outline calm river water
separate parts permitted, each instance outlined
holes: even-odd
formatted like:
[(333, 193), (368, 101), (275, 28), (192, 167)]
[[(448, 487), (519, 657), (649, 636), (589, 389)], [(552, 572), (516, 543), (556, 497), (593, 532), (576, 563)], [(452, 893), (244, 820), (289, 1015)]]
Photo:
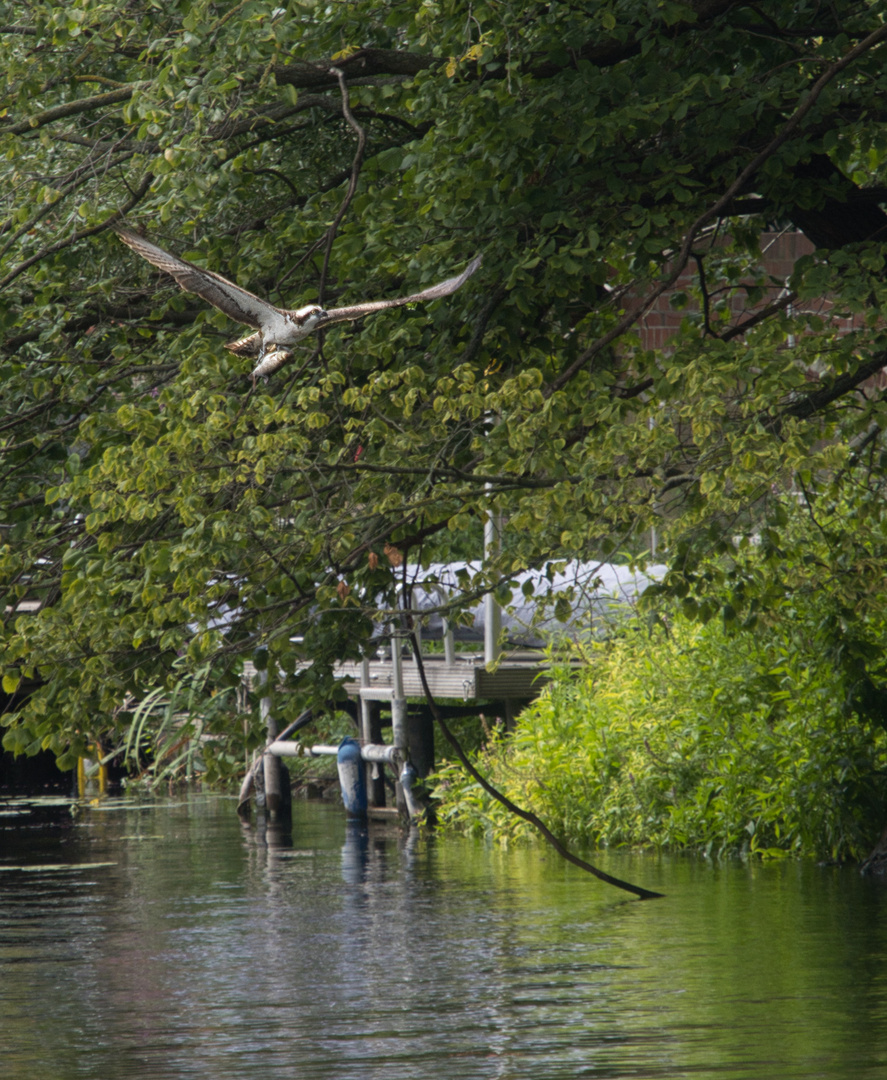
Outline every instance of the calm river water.
[(390, 825), (351, 830), (335, 805), (297, 804), (291, 839), (242, 829), (231, 799), (196, 795), (170, 801), (112, 800), (67, 811), (44, 804), (36, 816), (22, 814), (20, 803), (0, 803), (0, 1075), (7, 1080), (170, 1078), (368, 1080), (608, 1078), (879, 1078), (887, 1075), (887, 884), (859, 878), (857, 872), (801, 864), (750, 866), (651, 856), (598, 855), (604, 869), (667, 894), (665, 899), (638, 903), (559, 862), (542, 848), (499, 851), (460, 838), (411, 836)]

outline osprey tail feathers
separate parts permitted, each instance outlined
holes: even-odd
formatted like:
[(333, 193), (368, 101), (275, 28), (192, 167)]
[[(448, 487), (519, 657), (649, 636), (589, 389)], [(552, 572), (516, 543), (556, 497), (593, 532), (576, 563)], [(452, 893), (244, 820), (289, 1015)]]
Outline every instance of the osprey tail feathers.
[(262, 345), (262, 336), (261, 332), (257, 332), (242, 338), (226, 343), (224, 347), (237, 355), (244, 356), (255, 356), (259, 355)]

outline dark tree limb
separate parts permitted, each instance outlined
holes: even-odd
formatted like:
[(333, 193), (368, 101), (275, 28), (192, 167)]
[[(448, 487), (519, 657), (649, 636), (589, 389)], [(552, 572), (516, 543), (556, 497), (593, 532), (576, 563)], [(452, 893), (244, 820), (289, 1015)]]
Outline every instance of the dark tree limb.
[(720, 336), (722, 340), (728, 341), (743, 334), (754, 327), (790, 305), (797, 299), (797, 294), (793, 292), (789, 292), (764, 307), (748, 318), (724, 331)]
[[(429, 55), (409, 52), (401, 50), (369, 47), (358, 50), (347, 57), (337, 59), (334, 66), (353, 82), (355, 77), (402, 76), (414, 76), (426, 68), (443, 64), (443, 60)], [(336, 85), (337, 79), (333, 67), (297, 61), (290, 64), (277, 64), (273, 69), (275, 79), (278, 85), (288, 84), (300, 88), (328, 88)]]
[(112, 221), (116, 221), (136, 206), (148, 191), (154, 179), (152, 173), (147, 173), (133, 193), (130, 199), (107, 219), (99, 224), (77, 231), (65, 238), (43, 248), (35, 254), (12, 268), (6, 276), (0, 280), (0, 289), (4, 288), (28, 268), (51, 254), (70, 246), (82, 239), (106, 230)]
[(108, 105), (115, 104), (129, 100), (137, 88), (136, 86), (128, 86), (90, 97), (78, 99), (55, 106), (14, 123), (4, 123), (0, 120), (0, 134), (23, 134), (53, 122), (58, 119), (103, 108)]
[(415, 634), (411, 630), (410, 640), (427, 703), (431, 712), (465, 770), (488, 794), (512, 813), (532, 825), (561, 857), (580, 869), (617, 888), (635, 894), (640, 900), (660, 898), (664, 895), (613, 877), (572, 853), (548, 828), (536, 814), (519, 806), (492, 785), (473, 765), (456, 737), (447, 724), (430, 690), (421, 654)]
[[(411, 77), (428, 68), (442, 66), (446, 60), (431, 55), (394, 49), (368, 47), (360, 49), (344, 58), (336, 60), (336, 66), (353, 82), (357, 77), (367, 82), (383, 77)], [(637, 34), (630, 34), (626, 39), (597, 37), (569, 51), (565, 61), (533, 56), (526, 65), (527, 72), (537, 79), (551, 78), (585, 60), (601, 68), (613, 65), (639, 53), (644, 42)], [(273, 69), (276, 82), (306, 89), (328, 88), (335, 85), (332, 68), (296, 61), (289, 64), (277, 64)], [(694, 19), (682, 20), (667, 28), (668, 37), (674, 37), (705, 28), (718, 18), (739, 7), (752, 6), (742, 0), (692, 0)], [(506, 78), (504, 64), (500, 69), (484, 73), (485, 78)]]
[(798, 163), (792, 170), (794, 179), (813, 182), (825, 196), (820, 206), (812, 207), (793, 206), (787, 212), (793, 224), (808, 237), (818, 249), (836, 249), (852, 243), (861, 243), (874, 240), (883, 241), (887, 236), (887, 215), (877, 203), (885, 198), (884, 189), (865, 190), (860, 188), (840, 172), (825, 154), (815, 154), (807, 161)]
[(668, 273), (606, 333), (596, 340), (574, 361), (543, 389), (547, 398), (565, 385), (596, 356), (637, 322), (661, 295), (673, 287), (688, 263), (696, 237), (707, 224), (722, 215), (735, 197), (745, 190), (748, 183), (792, 136), (815, 105), (822, 93), (838, 74), (860, 57), (887, 39), (887, 24), (880, 26), (827, 68), (813, 84), (797, 108), (766, 145), (741, 171), (720, 197), (698, 216), (686, 232), (680, 251), (675, 258)]
[(838, 377), (829, 383), (793, 402), (783, 411), (783, 415), (804, 419), (813, 416), (881, 371), (887, 366), (887, 353), (882, 352), (867, 360), (852, 371)]
[[(570, 52), (570, 62), (566, 65), (562, 62), (549, 59), (543, 61), (539, 60), (528, 65), (530, 72), (534, 78), (541, 79), (554, 77), (564, 70), (565, 66), (574, 67), (582, 60), (598, 67), (606, 67), (616, 64), (639, 54), (644, 40), (635, 32), (622, 39), (615, 37), (593, 40)], [(693, 0), (689, 5), (694, 11), (694, 19), (680, 20), (666, 29), (663, 23), (663, 30), (668, 37), (676, 38), (685, 33), (704, 29), (718, 18), (737, 8), (753, 6), (743, 0)]]

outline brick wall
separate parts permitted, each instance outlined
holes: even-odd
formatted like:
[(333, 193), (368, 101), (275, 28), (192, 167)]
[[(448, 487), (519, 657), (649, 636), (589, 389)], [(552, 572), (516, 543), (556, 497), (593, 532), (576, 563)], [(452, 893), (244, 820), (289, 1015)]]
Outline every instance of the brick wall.
[[(798, 258), (813, 252), (814, 246), (803, 234), (796, 232), (762, 234), (760, 243), (762, 258), (759, 266), (769, 276), (777, 280), (766, 284), (764, 297), (757, 304), (752, 304), (744, 291), (733, 285), (733, 293), (729, 300), (733, 316), (732, 322), (740, 322), (780, 296)], [(675, 309), (670, 302), (674, 294), (683, 290), (692, 282), (698, 284), (696, 264), (692, 260), (671, 291), (662, 295), (638, 323), (643, 348), (659, 351), (668, 351), (670, 341), (688, 312), (700, 310), (694, 299), (684, 309)], [(706, 266), (706, 287), (713, 304), (724, 295), (725, 283), (713, 277), (714, 271)], [(833, 306), (826, 296), (813, 302), (804, 301), (804, 309), (828, 319)], [(840, 327), (846, 330), (861, 322), (860, 318), (856, 320), (838, 320)], [(749, 284), (753, 284), (754, 276), (750, 273), (746, 279)]]

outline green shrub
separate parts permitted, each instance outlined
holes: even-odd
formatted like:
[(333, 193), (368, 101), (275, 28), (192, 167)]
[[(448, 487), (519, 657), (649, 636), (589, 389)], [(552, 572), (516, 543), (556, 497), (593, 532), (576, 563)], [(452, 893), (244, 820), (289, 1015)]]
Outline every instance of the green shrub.
[[(553, 680), (537, 702), (522, 714), (512, 735), (495, 739), (478, 756), (479, 768), (516, 801), (532, 809), (566, 841), (604, 846), (627, 845), (693, 849), (712, 854), (752, 852), (768, 857), (796, 854), (840, 860), (865, 854), (879, 834), (887, 798), (887, 736), (882, 728), (864, 723), (848, 707), (841, 674), (820, 658), (812, 615), (808, 624), (796, 614), (795, 620), (750, 633), (730, 632), (719, 621), (701, 625), (676, 616), (667, 631), (658, 625), (652, 632), (637, 624), (613, 642), (573, 648), (572, 663), (555, 668)], [(441, 769), (437, 790), (442, 821), (505, 841), (529, 835), (532, 830), (491, 800), (458, 766)]]

